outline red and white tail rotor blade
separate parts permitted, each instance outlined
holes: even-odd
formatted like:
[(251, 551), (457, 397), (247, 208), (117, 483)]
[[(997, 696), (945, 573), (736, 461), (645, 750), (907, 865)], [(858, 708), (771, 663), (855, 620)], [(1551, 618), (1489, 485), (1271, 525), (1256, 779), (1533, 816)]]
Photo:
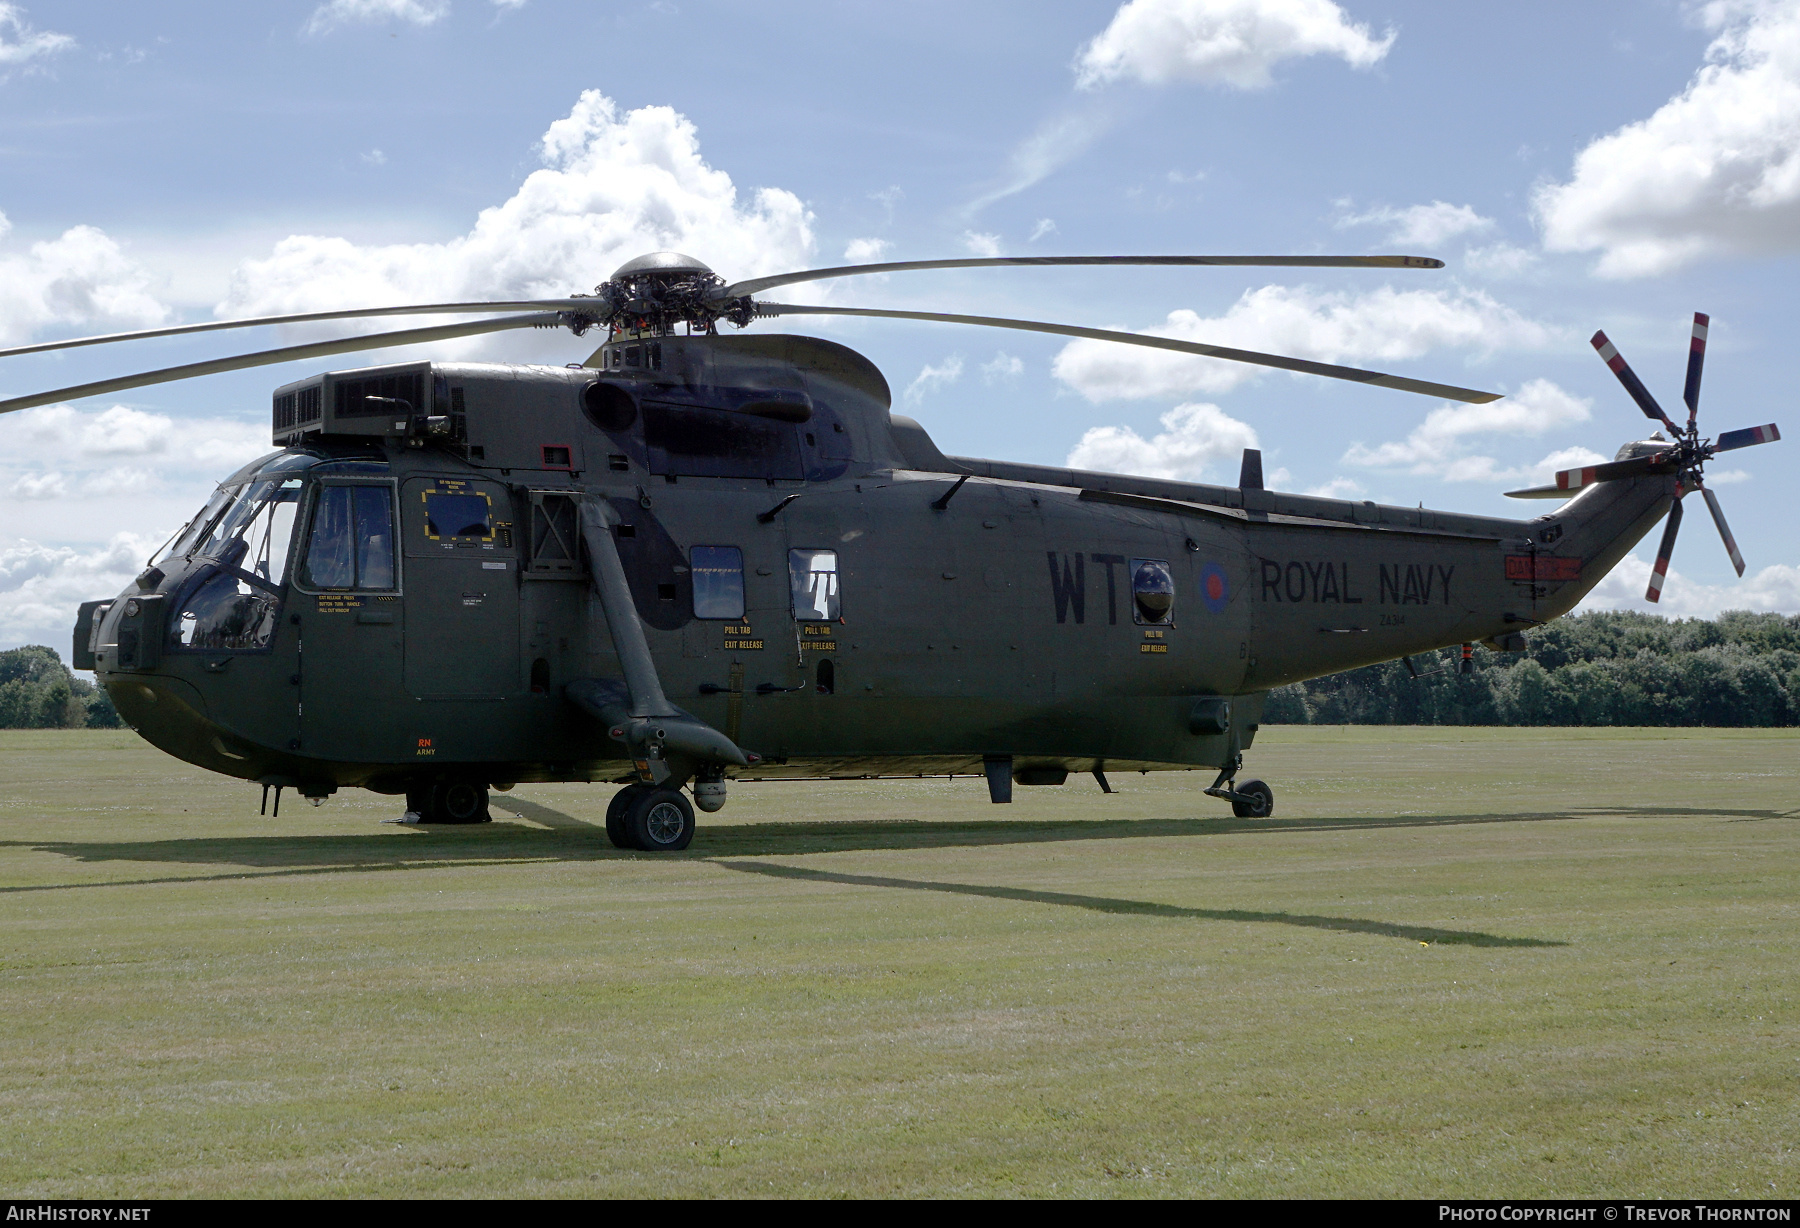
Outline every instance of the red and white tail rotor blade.
[(1688, 410), (1688, 423), (1690, 430), (1695, 427), (1706, 343), (1710, 320), (1707, 314), (1695, 312), (1684, 388), (1683, 398)]
[(1662, 421), (1672, 433), (1679, 434), (1679, 429), (1661, 408), (1635, 373), (1602, 331), (1597, 331), (1591, 339), (1591, 343), (1647, 417)]
[(1557, 472), (1554, 479), (1556, 488), (1560, 490), (1576, 490), (1592, 484), (1634, 476), (1653, 471), (1667, 462), (1666, 454), (1658, 453), (1653, 455)]
[(1767, 424), (1759, 427), (1738, 429), (1721, 434), (1713, 447), (1714, 452), (1725, 451), (1777, 441), (1782, 437), (1776, 424)]
[(1670, 507), (1664, 531), (1645, 595), (1645, 600), (1651, 603), (1659, 602), (1683, 514), (1682, 502), (1678, 497)]
[(1705, 498), (1710, 513), (1738, 576), (1743, 576), (1746, 566), (1733, 536), (1725, 519), (1719, 502), (1710, 488), (1701, 487), (1701, 492)]

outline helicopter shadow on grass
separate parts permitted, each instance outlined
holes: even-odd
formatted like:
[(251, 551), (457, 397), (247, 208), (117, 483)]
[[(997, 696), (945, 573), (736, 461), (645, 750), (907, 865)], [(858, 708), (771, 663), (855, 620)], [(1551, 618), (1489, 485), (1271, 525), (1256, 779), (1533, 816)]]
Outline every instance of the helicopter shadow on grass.
[[(1253, 835), (1272, 837), (1330, 832), (1566, 821), (1604, 817), (1723, 817), (1746, 821), (1796, 817), (1800, 811), (1694, 809), (1664, 806), (1575, 808), (1567, 811), (1260, 820), (1213, 818), (770, 823), (701, 828), (689, 856), (731, 870), (799, 880), (961, 894), (1081, 908), (1117, 914), (1284, 924), (1318, 929), (1367, 933), (1431, 943), (1510, 947), (1556, 946), (1562, 943), (1339, 917), (1242, 910), (1195, 909), (1149, 902), (1024, 889), (840, 873), (738, 859), (849, 851), (899, 851), (1094, 840)], [(127, 862), (240, 867), (244, 872), (0, 887), (0, 895), (60, 890), (302, 877), (344, 873), (544, 864), (614, 860), (643, 856), (611, 848), (598, 825), (524, 798), (494, 800), (494, 807), (529, 821), (401, 833), (265, 837), (257, 836), (122, 842), (0, 841), (0, 845), (58, 854), (86, 863)]]

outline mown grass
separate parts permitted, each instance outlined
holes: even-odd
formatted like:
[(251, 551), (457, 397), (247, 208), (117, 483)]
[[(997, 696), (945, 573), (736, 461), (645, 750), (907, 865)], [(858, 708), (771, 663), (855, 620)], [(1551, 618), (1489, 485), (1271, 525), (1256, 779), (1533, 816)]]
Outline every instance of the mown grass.
[(743, 785), (681, 857), (617, 854), (597, 828), (609, 788), (523, 785), (481, 829), (387, 828), (394, 801), (361, 793), (259, 819), (254, 788), (193, 772), (121, 732), (53, 731), (0, 734), (0, 1186), (13, 1196), (350, 1195), (1574, 1195), (1795, 1196), (1800, 1070), (1794, 975), (1800, 953), (1800, 738), (1790, 731), (1410, 729), (1266, 728), (1250, 764), (1277, 789), (1278, 818), (1243, 822), (1200, 792), (1202, 774), (1116, 778), (1111, 798), (1083, 778), (994, 808), (978, 780)]

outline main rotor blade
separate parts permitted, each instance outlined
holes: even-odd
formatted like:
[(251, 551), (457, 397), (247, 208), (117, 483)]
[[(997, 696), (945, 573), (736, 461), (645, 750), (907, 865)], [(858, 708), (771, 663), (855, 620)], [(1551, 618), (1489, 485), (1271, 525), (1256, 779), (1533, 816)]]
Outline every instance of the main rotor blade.
[(1760, 427), (1747, 428), (1726, 432), (1720, 435), (1713, 448), (1714, 452), (1724, 451), (1777, 441), (1781, 438), (1777, 424), (1768, 424)]
[(1667, 453), (1657, 453), (1652, 455), (1557, 472), (1555, 476), (1556, 490), (1573, 491), (1592, 484), (1632, 477), (1654, 471), (1665, 464), (1668, 458)]
[(1436, 269), (1444, 267), (1444, 262), (1434, 258), (1399, 255), (1376, 256), (1110, 256), (970, 258), (861, 264), (799, 271), (737, 282), (708, 294), (711, 301), (753, 295), (775, 287), (809, 281), (868, 274), (937, 269), (1003, 267), (1096, 266), (1218, 266)]
[(1682, 502), (1678, 497), (1672, 504), (1668, 514), (1666, 525), (1646, 591), (1645, 600), (1652, 603), (1659, 602), (1683, 513)]
[(1142, 346), (1317, 375), (1475, 404), (1493, 402), (1503, 395), (1313, 361), (1145, 335), (1013, 319), (944, 313), (759, 303), (755, 307), (759, 316), (800, 315), (833, 315), (914, 320), (987, 326)]
[(1701, 492), (1705, 498), (1710, 513), (1738, 576), (1743, 576), (1745, 569), (1745, 563), (1725, 519), (1719, 502), (1710, 488), (1702, 487)]
[(1710, 320), (1708, 315), (1696, 312), (1693, 321), (1693, 329), (1684, 388), (1683, 398), (1689, 412), (1689, 427), (1693, 427), (1696, 420), (1705, 348)]
[(237, 319), (93, 336), (0, 349), (0, 358), (117, 342), (241, 328), (348, 319), (420, 314), (475, 314), (493, 311), (582, 311), (584, 302), (589, 307), (595, 306), (591, 300), (571, 299), (424, 304), (381, 308), (366, 308)]
[(263, 351), (179, 366), (0, 401), (0, 413), (217, 373), (351, 352), (436, 341), (523, 327), (555, 326), (563, 323), (559, 312), (534, 315), (515, 316), (427, 328), (380, 333)]
[(1597, 331), (1591, 339), (1591, 343), (1647, 417), (1662, 421), (1674, 433), (1679, 433), (1679, 428), (1670, 420), (1614, 346), (1601, 331)]

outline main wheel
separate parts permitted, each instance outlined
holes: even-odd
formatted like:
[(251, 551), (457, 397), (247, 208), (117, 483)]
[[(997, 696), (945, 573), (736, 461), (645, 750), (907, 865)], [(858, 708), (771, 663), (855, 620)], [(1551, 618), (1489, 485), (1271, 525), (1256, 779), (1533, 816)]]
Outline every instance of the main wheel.
[(1273, 804), (1273, 792), (1270, 786), (1260, 779), (1253, 779), (1235, 786), (1235, 792), (1245, 796), (1247, 800), (1232, 802), (1234, 816), (1247, 818), (1266, 818), (1272, 816)]
[(623, 816), (622, 826), (638, 848), (648, 852), (679, 851), (689, 846), (695, 830), (695, 820), (693, 810), (685, 795), (678, 791), (664, 788), (647, 788), (628, 803)]
[(651, 788), (640, 783), (628, 784), (616, 792), (610, 802), (606, 812), (605, 829), (609, 840), (615, 848), (623, 850), (636, 850), (640, 847), (633, 841), (625, 821), (625, 815), (632, 802)]
[(424, 817), (426, 821), (449, 824), (477, 824), (491, 821), (488, 806), (488, 791), (485, 785), (463, 780), (442, 781), (433, 788), (431, 797), (432, 813)]

